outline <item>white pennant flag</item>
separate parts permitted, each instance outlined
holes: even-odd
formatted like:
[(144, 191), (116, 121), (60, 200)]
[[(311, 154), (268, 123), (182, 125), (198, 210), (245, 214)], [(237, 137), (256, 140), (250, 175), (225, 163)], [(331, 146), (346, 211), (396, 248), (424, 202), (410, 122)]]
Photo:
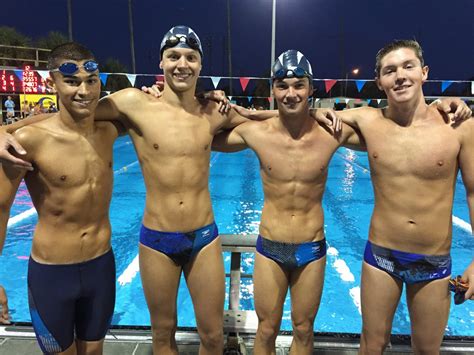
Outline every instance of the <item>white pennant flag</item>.
[(49, 77), (49, 71), (45, 70), (38, 70), (37, 72), (41, 77), (44, 81), (45, 80)]
[(234, 96), (230, 96), (228, 97), (230, 102), (231, 100), (232, 102), (232, 97)]
[(345, 99), (345, 103), (348, 104), (348, 102), (351, 100), (349, 99)]
[(133, 87), (134, 87), (136, 79), (136, 76), (138, 75), (134, 74), (126, 74), (127, 78), (131, 84), (132, 86)]
[(377, 99), (377, 103), (380, 104), (381, 100), (382, 99)]
[(105, 91), (107, 95), (110, 95), (111, 91)]
[(320, 98), (316, 98), (315, 101), (316, 102), (320, 101)]
[(474, 94), (474, 81), (472, 82), (471, 83), (471, 94)]
[(211, 79), (213, 83), (215, 89), (216, 89), (221, 79), (221, 77), (211, 77)]

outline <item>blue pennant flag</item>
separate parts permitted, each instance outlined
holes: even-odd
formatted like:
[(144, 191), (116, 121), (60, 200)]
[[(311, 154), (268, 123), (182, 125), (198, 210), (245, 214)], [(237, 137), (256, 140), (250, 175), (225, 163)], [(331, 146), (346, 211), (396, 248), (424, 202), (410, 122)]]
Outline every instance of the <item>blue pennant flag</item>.
[(441, 89), (443, 93), (453, 82), (454, 81), (442, 81)]
[(99, 73), (100, 79), (103, 85), (105, 86), (107, 81), (108, 75), (107, 73)]
[(20, 81), (23, 81), (23, 70), (18, 69), (14, 69), (13, 71)]
[(339, 104), (340, 100), (339, 98), (336, 98), (335, 101), (336, 104)]
[(252, 101), (252, 96), (248, 96), (248, 100), (250, 104)]
[(356, 80), (356, 85), (359, 93), (361, 91), (367, 81), (365, 80)]

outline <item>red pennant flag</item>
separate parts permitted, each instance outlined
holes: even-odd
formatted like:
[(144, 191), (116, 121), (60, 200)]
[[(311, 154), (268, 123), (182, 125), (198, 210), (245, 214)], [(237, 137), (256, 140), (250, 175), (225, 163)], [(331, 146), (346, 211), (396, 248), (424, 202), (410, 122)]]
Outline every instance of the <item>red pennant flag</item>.
[(273, 99), (272, 97), (268, 97), (268, 101), (271, 103)]
[(160, 75), (155, 75), (155, 80), (159, 82), (164, 82), (164, 75), (162, 74), (158, 74)]
[(241, 86), (243, 91), (245, 91), (250, 79), (246, 77), (241, 77), (240, 80)]
[(328, 93), (331, 89), (337, 82), (337, 80), (324, 80), (325, 84), (326, 93)]

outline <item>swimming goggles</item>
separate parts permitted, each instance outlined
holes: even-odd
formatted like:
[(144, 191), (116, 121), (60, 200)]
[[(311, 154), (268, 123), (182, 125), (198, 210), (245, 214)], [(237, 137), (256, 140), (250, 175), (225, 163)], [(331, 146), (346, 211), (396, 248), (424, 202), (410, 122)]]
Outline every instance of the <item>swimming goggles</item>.
[(92, 73), (98, 70), (99, 65), (96, 61), (90, 60), (86, 62), (82, 65), (77, 65), (76, 63), (70, 62), (66, 62), (62, 64), (56, 69), (51, 70), (51, 72), (55, 72), (58, 71), (64, 75), (73, 75), (77, 73), (80, 69), (80, 68), (84, 68), (85, 72)]
[(200, 46), (200, 45), (197, 39), (192, 37), (188, 37), (184, 35), (172, 35), (166, 40), (164, 48), (165, 47), (174, 47), (180, 43), (181, 42), (185, 42), (191, 49), (200, 51), (201, 53)]
[(293, 69), (287, 69), (283, 68), (276, 71), (273, 76), (273, 79), (281, 79), (294, 77), (301, 78), (306, 77), (310, 77), (310, 76), (307, 72), (307, 71), (300, 67), (297, 67)]
[(462, 277), (458, 275), (456, 278), (452, 279), (449, 280), (449, 290), (453, 292), (454, 292), (454, 301), (456, 305), (462, 304), (465, 300), (465, 294), (469, 288), (469, 284), (466, 282), (462, 281)]

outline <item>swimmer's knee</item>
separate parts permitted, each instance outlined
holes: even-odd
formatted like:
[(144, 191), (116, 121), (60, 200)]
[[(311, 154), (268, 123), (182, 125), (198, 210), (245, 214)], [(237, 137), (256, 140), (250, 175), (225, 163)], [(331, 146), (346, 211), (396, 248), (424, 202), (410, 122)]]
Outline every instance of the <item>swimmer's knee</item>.
[(257, 333), (258, 332), (260, 339), (266, 343), (274, 343), (278, 334), (279, 330), (279, 323), (277, 324), (273, 323), (275, 322), (266, 321), (259, 321)]
[(198, 330), (199, 335), (202, 346), (208, 349), (219, 349), (223, 347), (224, 341), (224, 336), (223, 332), (222, 327), (219, 329), (214, 330), (210, 331), (207, 331), (203, 332)]
[(301, 342), (305, 344), (306, 344), (312, 341), (313, 337), (313, 322), (309, 319), (305, 319), (307, 320), (299, 321), (294, 321), (292, 322), (293, 328), (293, 334), (296, 339)]
[(170, 343), (172, 339), (174, 339), (177, 328), (176, 323), (169, 321), (170, 322), (160, 321), (162, 322), (152, 323), (151, 329), (154, 342), (163, 343)]
[(432, 341), (421, 344), (412, 338), (412, 349), (415, 355), (428, 355), (439, 354), (441, 345), (441, 342)]
[(362, 354), (381, 354), (386, 348), (390, 342), (390, 331), (384, 331), (383, 329), (371, 330), (364, 328), (361, 335), (361, 351), (363, 348)]

